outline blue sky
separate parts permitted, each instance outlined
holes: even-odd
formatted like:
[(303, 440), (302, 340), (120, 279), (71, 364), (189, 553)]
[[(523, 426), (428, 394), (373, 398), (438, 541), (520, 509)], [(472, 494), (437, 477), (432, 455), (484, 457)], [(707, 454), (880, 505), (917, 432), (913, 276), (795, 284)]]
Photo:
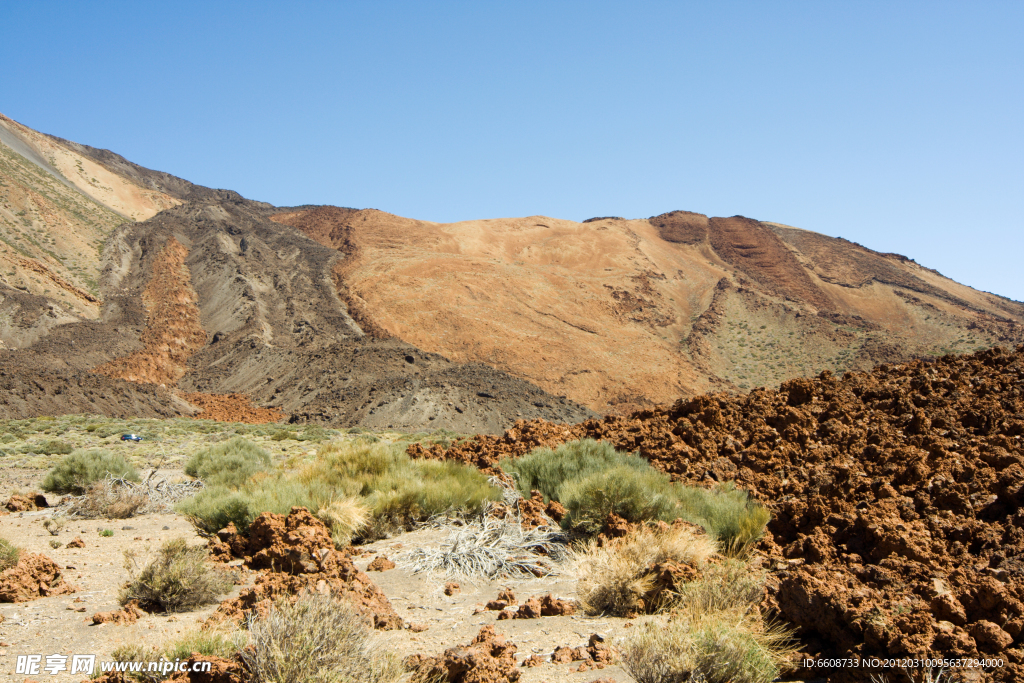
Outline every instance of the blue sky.
[(38, 130), (118, 152), (136, 163), (279, 205), (316, 204), (368, 207), (433, 221), (540, 214), (578, 220), (594, 216), (646, 217), (675, 209), (776, 221), (856, 241), (877, 250), (899, 252), (968, 285), (1024, 301), (1020, 263), (1024, 246), (1024, 3), (1020, 2), (547, 2), (357, 2), (305, 3), (7, 2), (2, 5), (0, 112)]

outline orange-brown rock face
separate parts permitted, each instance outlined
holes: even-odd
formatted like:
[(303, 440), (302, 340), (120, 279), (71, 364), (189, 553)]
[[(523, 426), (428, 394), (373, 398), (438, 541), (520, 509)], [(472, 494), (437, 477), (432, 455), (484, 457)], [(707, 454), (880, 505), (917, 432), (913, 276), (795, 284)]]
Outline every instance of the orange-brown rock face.
[(60, 567), (52, 559), (40, 554), (23, 554), (17, 565), (0, 573), (0, 602), (24, 602), (38, 598), (73, 593), (78, 589), (64, 580)]
[(874, 252), (846, 241), (743, 217), (717, 218), (677, 211), (647, 220), (597, 219), (583, 223), (537, 216), (440, 224), (408, 219), (377, 211), (321, 207), (273, 216), (273, 220), (296, 227), (316, 241), (346, 254), (334, 270), (337, 289), (362, 327), (376, 336), (392, 336), (458, 361), (481, 361), (603, 413), (623, 414), (716, 388), (749, 388), (826, 370), (868, 369), (878, 363), (1023, 339), (1024, 306), (966, 288), (899, 256)]
[(206, 334), (200, 323), (197, 296), (191, 284), (189, 271), (184, 261), (189, 251), (172, 236), (167, 242), (152, 264), (152, 276), (142, 296), (147, 311), (147, 324), (139, 339), (144, 348), (125, 357), (114, 360), (97, 367), (94, 372), (135, 382), (147, 382), (172, 386), (184, 375), (186, 362), (191, 355), (206, 344)]

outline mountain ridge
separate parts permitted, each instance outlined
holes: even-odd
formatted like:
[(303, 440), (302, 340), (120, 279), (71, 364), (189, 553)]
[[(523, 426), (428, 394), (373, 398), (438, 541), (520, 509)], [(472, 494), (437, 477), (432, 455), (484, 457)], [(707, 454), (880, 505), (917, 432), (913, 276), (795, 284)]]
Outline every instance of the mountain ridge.
[[(442, 426), (470, 431), (503, 429), (516, 419), (541, 418), (571, 422), (598, 413), (624, 414), (714, 390), (739, 392), (822, 371), (870, 370), (875, 364), (1023, 342), (1024, 304), (966, 287), (909, 259), (784, 224), (674, 210), (648, 219), (601, 217), (578, 222), (539, 216), (435, 224), (375, 210), (322, 206), (276, 207), (139, 166), (112, 152), (41, 134), (1, 117), (0, 125), (66, 178), (47, 182), (37, 164), (1, 141), (5, 241), (0, 256), (19, 267), (0, 272), (0, 341), (27, 372), (106, 373), (122, 394), (127, 380), (167, 386), (159, 411), (189, 412), (183, 393), (244, 394), (263, 407), (286, 412), (293, 420), (408, 428)], [(94, 257), (85, 276), (68, 266), (76, 243), (62, 242), (75, 226), (87, 230)], [(12, 207), (50, 201), (20, 228), (9, 219)], [(31, 413), (31, 389), (24, 388), (11, 415)], [(17, 251), (31, 237), (41, 249)], [(163, 302), (160, 293), (175, 291), (177, 298)]]

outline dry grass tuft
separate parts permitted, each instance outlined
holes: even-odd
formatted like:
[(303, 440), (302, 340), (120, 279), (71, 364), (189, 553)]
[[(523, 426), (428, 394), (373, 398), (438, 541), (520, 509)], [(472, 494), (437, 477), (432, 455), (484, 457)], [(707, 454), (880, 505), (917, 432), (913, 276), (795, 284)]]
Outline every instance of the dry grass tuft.
[(652, 606), (643, 604), (644, 596), (650, 592), (654, 585), (653, 565), (666, 562), (686, 564), (697, 568), (702, 567), (715, 552), (715, 543), (709, 536), (696, 533), (691, 527), (676, 527), (661, 531), (645, 528), (601, 547), (593, 542), (573, 552), (573, 563), (578, 580), (577, 592), (581, 606), (587, 614), (609, 614), (623, 616), (643, 611), (651, 612), (666, 608), (668, 604)]
[(364, 681), (368, 683), (392, 683), (402, 680), (405, 675), (403, 666), (393, 655), (375, 650), (370, 643), (371, 631), (364, 618), (357, 614), (348, 602), (319, 594), (306, 594), (293, 603), (286, 599), (277, 602), (264, 618), (250, 618), (247, 624), (250, 635), (250, 646), (242, 651), (241, 656), (250, 674), (251, 683), (346, 683), (350, 681)]
[(317, 511), (316, 516), (330, 528), (332, 539), (338, 548), (349, 545), (353, 534), (364, 527), (369, 519), (369, 508), (357, 497), (349, 497), (339, 500), (333, 501), (322, 507)]
[(796, 651), (790, 629), (764, 623), (756, 612), (738, 610), (722, 612), (704, 612), (685, 609), (666, 620), (661, 619), (638, 626), (622, 647), (623, 666), (638, 683), (685, 683), (697, 681), (704, 683), (770, 683), (789, 667), (789, 663)]

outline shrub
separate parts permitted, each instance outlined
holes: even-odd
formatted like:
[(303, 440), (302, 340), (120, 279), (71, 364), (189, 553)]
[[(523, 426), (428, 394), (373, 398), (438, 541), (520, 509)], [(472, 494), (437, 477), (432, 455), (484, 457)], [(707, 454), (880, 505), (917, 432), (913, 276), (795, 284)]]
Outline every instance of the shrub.
[(404, 675), (404, 668), (393, 654), (376, 651), (369, 646), (371, 631), (365, 619), (356, 613), (348, 602), (319, 594), (307, 594), (292, 603), (286, 599), (278, 601), (264, 618), (250, 618), (248, 625), (251, 645), (240, 652), (253, 683), (340, 683), (357, 680), (372, 683), (388, 683), (400, 681)]
[(577, 594), (582, 609), (589, 614), (608, 614), (624, 616), (643, 611), (653, 612), (667, 607), (674, 595), (659, 595), (660, 604), (651, 605), (649, 595), (655, 583), (654, 564), (668, 562), (681, 563), (700, 568), (715, 551), (715, 544), (708, 536), (696, 533), (689, 527), (675, 527), (662, 531), (644, 528), (601, 547), (592, 542), (573, 553), (574, 567), (577, 578)]
[(85, 495), (75, 501), (68, 513), (83, 519), (103, 518), (112, 519), (126, 519), (134, 516), (141, 509), (149, 503), (148, 497), (142, 493), (116, 485), (108, 479), (91, 485)]
[(567, 513), (562, 522), (564, 528), (581, 531), (591, 534), (598, 533), (609, 514), (614, 513), (631, 522), (674, 519), (677, 505), (673, 487), (668, 476), (648, 466), (644, 470), (620, 465), (609, 470), (595, 473), (579, 479), (571, 479), (563, 483), (559, 489), (557, 499), (566, 507)]
[(194, 454), (185, 467), (186, 474), (200, 479), (209, 486), (226, 486), (237, 489), (258, 472), (269, 470), (271, 465), (271, 458), (267, 452), (241, 437), (236, 437), (226, 441), (209, 447)]
[(244, 633), (236, 629), (232, 630), (203, 629), (190, 632), (162, 649), (148, 647), (139, 643), (126, 644), (114, 649), (111, 655), (112, 660), (123, 662), (139, 662), (143, 664), (140, 671), (128, 673), (129, 679), (146, 683), (157, 683), (166, 679), (168, 674), (147, 671), (149, 662), (187, 660), (193, 652), (208, 657), (213, 656), (229, 659), (236, 655), (245, 645), (246, 637)]
[(500, 499), (501, 491), (490, 485), (486, 476), (475, 468), (451, 461), (411, 460), (402, 449), (374, 443), (356, 442), (338, 442), (325, 445), (319, 450), (316, 460), (299, 475), (299, 479), (309, 485), (317, 483), (331, 487), (338, 496), (359, 495), (366, 498), (370, 511), (370, 528), (382, 534), (396, 528), (403, 528), (436, 514), (456, 511), (473, 514), (481, 511), (486, 502)]
[(43, 526), (52, 536), (57, 536), (67, 523), (66, 517), (60, 516), (55, 516), (43, 521)]
[(73, 447), (66, 442), (58, 440), (48, 440), (34, 447), (31, 451), (37, 454), (50, 455), (67, 455), (73, 452)]
[(105, 537), (112, 537), (114, 534), (113, 530), (109, 529), (103, 529), (98, 532), (98, 536)]
[(743, 554), (762, 536), (770, 515), (767, 509), (748, 498), (748, 494), (728, 482), (711, 490), (672, 483), (668, 476), (656, 470), (643, 458), (616, 452), (609, 444), (588, 439), (565, 444), (554, 450), (539, 448), (518, 459), (504, 459), (499, 462), (500, 467), (514, 477), (521, 493), (527, 497), (533, 489), (541, 490), (546, 499), (556, 499), (566, 507), (568, 513), (561, 523), (565, 528), (592, 534), (598, 532), (609, 514), (613, 512), (632, 522), (660, 520), (668, 522), (680, 518), (700, 525), (731, 554)]
[(700, 614), (684, 613), (665, 621), (651, 621), (636, 627), (622, 648), (623, 666), (638, 683), (659, 683), (697, 681), (712, 683), (769, 683), (779, 677), (795, 650), (789, 630), (762, 623), (758, 617), (748, 614), (720, 612)]
[(677, 592), (676, 601), (684, 610), (695, 614), (744, 611), (750, 610), (751, 606), (759, 604), (763, 596), (766, 573), (763, 569), (754, 567), (748, 562), (742, 559), (725, 557), (714, 563), (710, 563), (705, 566), (699, 579), (676, 587)]
[(299, 441), (311, 441), (319, 443), (328, 440), (330, 436), (329, 432), (323, 427), (316, 425), (310, 425), (301, 431), (295, 439)]
[(19, 562), (21, 550), (5, 539), (0, 539), (0, 571), (15, 567)]
[(207, 487), (193, 497), (185, 499), (176, 505), (176, 510), (185, 516), (199, 529), (208, 533), (215, 533), (232, 523), (243, 533), (247, 531), (249, 523), (257, 516), (253, 514), (252, 498), (250, 494), (230, 489), (224, 486)]
[(679, 506), (678, 513), (680, 517), (703, 526), (721, 545), (724, 551), (734, 554), (743, 554), (762, 537), (765, 527), (770, 519), (770, 512), (758, 503), (750, 500), (746, 492), (736, 488), (730, 481), (711, 490), (694, 487), (680, 486), (676, 489)]
[(189, 546), (184, 538), (175, 538), (164, 543), (153, 560), (140, 569), (140, 557), (132, 550), (125, 551), (126, 567), (129, 573), (129, 581), (119, 594), (122, 606), (135, 599), (141, 608), (150, 611), (180, 612), (194, 609), (217, 601), (217, 597), (231, 589), (232, 582), (209, 564), (207, 549), (197, 546)]
[(138, 472), (124, 458), (121, 454), (115, 454), (105, 450), (76, 450), (62, 459), (47, 475), (41, 485), (42, 490), (53, 493), (83, 495), (89, 486), (109, 475), (134, 481), (139, 481)]
[(583, 478), (591, 474), (622, 466), (639, 470), (650, 469), (649, 463), (641, 457), (617, 452), (610, 444), (589, 439), (564, 443), (555, 449), (538, 448), (519, 458), (499, 460), (498, 466), (514, 478), (522, 495), (528, 499), (532, 490), (539, 490), (544, 496), (546, 501), (553, 498), (558, 500), (558, 490), (566, 480)]
[(487, 477), (474, 468), (451, 462), (411, 460), (402, 450), (377, 444), (348, 442), (327, 444), (320, 449), (315, 460), (296, 473), (259, 475), (248, 479), (237, 491), (225, 485), (213, 486), (178, 504), (177, 510), (190, 518), (198, 528), (212, 533), (232, 522), (242, 532), (263, 511), (286, 515), (293, 506), (306, 507), (330, 525), (336, 545), (347, 544), (355, 530), (362, 528), (365, 534), (379, 537), (396, 528), (403, 528), (436, 514), (453, 511), (471, 513), (480, 512), (487, 501), (500, 499), (501, 491), (488, 484)]
[(333, 501), (320, 508), (316, 514), (331, 530), (331, 535), (336, 547), (341, 547), (349, 545), (352, 537), (355, 532), (364, 527), (368, 520), (368, 508), (359, 498), (350, 497), (344, 499)]

